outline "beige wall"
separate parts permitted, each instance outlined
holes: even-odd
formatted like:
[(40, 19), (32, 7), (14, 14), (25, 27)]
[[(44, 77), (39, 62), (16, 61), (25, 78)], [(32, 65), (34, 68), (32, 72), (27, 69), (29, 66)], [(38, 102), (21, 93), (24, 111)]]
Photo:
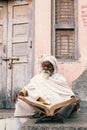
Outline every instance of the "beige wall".
[(44, 54), (48, 54), (51, 53), (51, 0), (35, 0), (35, 72), (39, 71), (38, 70), (38, 60), (40, 56)]
[[(72, 81), (74, 80), (81, 75), (81, 74), (87, 67), (87, 15), (87, 0), (78, 0), (78, 43), (79, 55), (79, 59), (77, 61), (73, 62), (58, 62), (58, 66), (59, 68), (58, 72), (63, 74), (67, 79), (68, 82), (70, 86), (72, 85)], [(38, 60), (41, 55), (46, 54), (50, 54), (51, 52), (51, 0), (35, 0), (35, 48), (34, 52), (35, 58), (35, 73), (38, 72), (39, 67), (38, 66)], [(82, 17), (82, 13), (84, 13), (85, 16)]]

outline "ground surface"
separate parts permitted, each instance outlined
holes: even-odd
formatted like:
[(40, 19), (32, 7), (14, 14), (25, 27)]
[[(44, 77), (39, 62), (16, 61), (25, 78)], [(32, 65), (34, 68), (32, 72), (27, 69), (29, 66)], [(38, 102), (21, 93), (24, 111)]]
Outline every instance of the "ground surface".
[(14, 118), (13, 114), (14, 112), (14, 110), (0, 110), (0, 130), (87, 130), (87, 113), (78, 112), (78, 113), (73, 115), (71, 118), (66, 120), (64, 118), (64, 123), (58, 123), (60, 122), (52, 123), (54, 122), (46, 123), (48, 122), (42, 123), (35, 124), (37, 123), (35, 123), (36, 119), (24, 118)]

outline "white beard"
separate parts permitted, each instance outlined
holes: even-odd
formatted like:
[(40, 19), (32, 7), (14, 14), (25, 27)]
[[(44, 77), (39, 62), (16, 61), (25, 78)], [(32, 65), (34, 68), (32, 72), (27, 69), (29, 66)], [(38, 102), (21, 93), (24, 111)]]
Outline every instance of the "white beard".
[(50, 77), (51, 73), (51, 72), (46, 70), (42, 70), (43, 78), (48, 79)]

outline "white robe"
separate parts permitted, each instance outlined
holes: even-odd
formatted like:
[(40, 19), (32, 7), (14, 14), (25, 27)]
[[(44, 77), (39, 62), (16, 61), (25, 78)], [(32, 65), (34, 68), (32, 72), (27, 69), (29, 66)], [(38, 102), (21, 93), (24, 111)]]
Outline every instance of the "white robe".
[[(31, 79), (30, 83), (26, 86), (25, 87), (25, 88), (28, 92), (28, 96), (32, 98), (36, 101), (39, 97), (42, 97), (46, 102), (50, 102), (50, 106), (54, 106), (53, 105), (67, 100), (71, 98), (72, 94), (73, 96), (74, 94), (70, 87), (68, 87), (66, 80), (62, 75), (58, 74), (54, 74), (50, 77), (45, 78), (43, 73), (39, 73), (41, 74), (38, 74)], [(18, 102), (17, 102), (15, 111), (14, 116), (24, 116), (33, 115), (37, 109), (36, 108), (31, 106), (32, 105), (28, 105), (24, 102), (19, 99), (18, 98)]]

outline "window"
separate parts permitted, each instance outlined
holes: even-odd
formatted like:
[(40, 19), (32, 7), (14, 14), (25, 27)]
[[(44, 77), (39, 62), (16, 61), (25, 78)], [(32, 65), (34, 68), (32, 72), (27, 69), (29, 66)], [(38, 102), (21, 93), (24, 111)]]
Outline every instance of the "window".
[(74, 0), (53, 0), (52, 7), (52, 53), (57, 57), (55, 58), (62, 59), (76, 59), (78, 58), (77, 41), (77, 24), (76, 19), (77, 21), (76, 13), (77, 15), (76, 11), (76, 7), (74, 7), (78, 4), (74, 2), (76, 1)]

